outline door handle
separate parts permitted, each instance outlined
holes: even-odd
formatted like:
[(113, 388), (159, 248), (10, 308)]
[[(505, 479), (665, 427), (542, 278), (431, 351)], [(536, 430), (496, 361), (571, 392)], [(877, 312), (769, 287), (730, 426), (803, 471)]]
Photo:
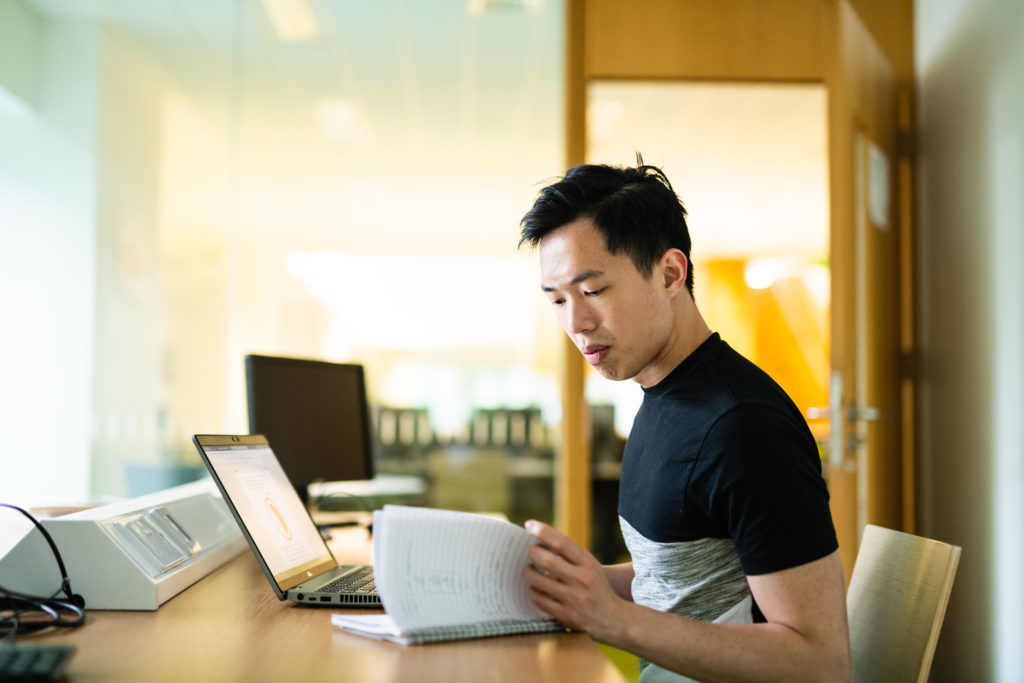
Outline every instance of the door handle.
[(825, 407), (812, 407), (807, 409), (806, 413), (807, 419), (827, 419), (829, 423), (829, 435), (827, 443), (828, 462), (833, 466), (842, 466), (844, 457), (843, 424), (841, 403), (842, 395), (842, 376), (840, 372), (833, 370), (830, 375), (829, 392), (829, 405)]
[(851, 421), (879, 421), (882, 412), (876, 408), (868, 406), (848, 406), (848, 419)]
[[(881, 411), (877, 408), (865, 406), (849, 406), (847, 409), (847, 419), (851, 421), (876, 421), (880, 419)], [(806, 412), (806, 417), (812, 420), (827, 419), (831, 417), (830, 411), (830, 407), (809, 407)]]
[(842, 407), (843, 382), (841, 373), (835, 370), (830, 374), (829, 397), (829, 405), (825, 407), (812, 407), (807, 409), (806, 418), (814, 420), (827, 419), (829, 423), (829, 435), (827, 447), (829, 464), (836, 467), (843, 466), (846, 452), (854, 452), (865, 442), (855, 431), (848, 439), (844, 439), (844, 422), (868, 422), (880, 420), (881, 411), (875, 407), (854, 405)]

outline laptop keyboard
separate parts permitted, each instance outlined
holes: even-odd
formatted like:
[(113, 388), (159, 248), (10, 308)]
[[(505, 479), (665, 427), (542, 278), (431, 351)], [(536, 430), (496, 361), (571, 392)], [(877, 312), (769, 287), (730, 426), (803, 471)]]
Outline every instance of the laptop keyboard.
[(359, 593), (372, 594), (376, 593), (375, 581), (372, 566), (366, 566), (320, 588), (318, 592), (337, 593)]

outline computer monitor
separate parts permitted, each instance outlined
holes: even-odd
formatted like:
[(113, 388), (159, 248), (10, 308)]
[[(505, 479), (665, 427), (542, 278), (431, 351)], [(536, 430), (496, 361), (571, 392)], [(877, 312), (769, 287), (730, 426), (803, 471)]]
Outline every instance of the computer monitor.
[(275, 451), (285, 472), (303, 500), (307, 501), (307, 487), (311, 482), (365, 480), (373, 478), (373, 442), (363, 366), (307, 359), (253, 355), (246, 355), (245, 360), (249, 424), (250, 432), (264, 435)]

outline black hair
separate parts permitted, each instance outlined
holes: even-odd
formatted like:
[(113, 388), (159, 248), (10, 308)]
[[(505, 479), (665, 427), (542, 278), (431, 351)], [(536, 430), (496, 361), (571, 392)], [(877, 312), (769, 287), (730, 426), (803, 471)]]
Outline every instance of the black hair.
[[(564, 176), (541, 190), (532, 208), (522, 219), (519, 246), (526, 244), (535, 248), (545, 236), (559, 228), (582, 218), (590, 218), (605, 240), (607, 250), (613, 254), (625, 253), (643, 277), (649, 278), (655, 265), (668, 249), (678, 248), (690, 262), (691, 241), (686, 221), (686, 210), (663, 171), (654, 166), (646, 165), (638, 153), (636, 167), (622, 167), (606, 165), (578, 165), (569, 169)], [(685, 284), (692, 297), (693, 291), (693, 266), (689, 262)]]

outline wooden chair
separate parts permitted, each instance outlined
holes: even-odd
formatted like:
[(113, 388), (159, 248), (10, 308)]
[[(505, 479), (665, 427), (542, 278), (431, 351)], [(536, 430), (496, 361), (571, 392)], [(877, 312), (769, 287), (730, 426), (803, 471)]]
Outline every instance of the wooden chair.
[(865, 529), (848, 590), (847, 599), (852, 655), (852, 680), (875, 683), (881, 681), (927, 681), (961, 552), (960, 547), (868, 524)]

